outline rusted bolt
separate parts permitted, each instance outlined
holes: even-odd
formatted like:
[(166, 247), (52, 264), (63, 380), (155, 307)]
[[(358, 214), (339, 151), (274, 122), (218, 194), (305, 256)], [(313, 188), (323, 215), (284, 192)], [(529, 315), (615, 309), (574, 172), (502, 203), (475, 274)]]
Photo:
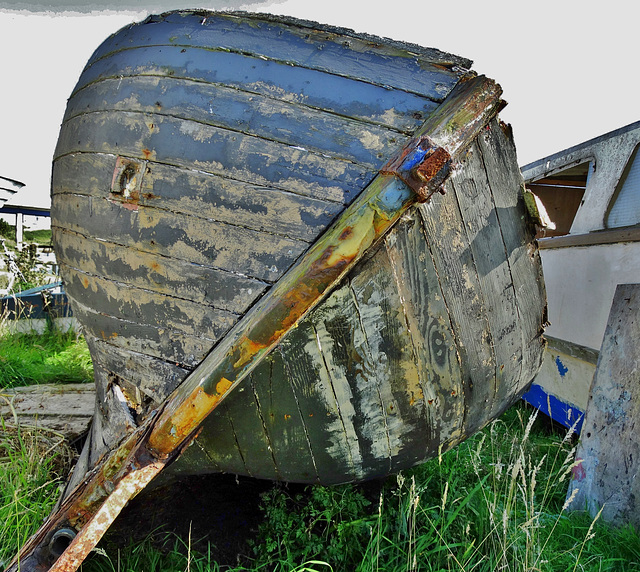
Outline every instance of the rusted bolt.
[(146, 162), (122, 157), (118, 157), (114, 171), (110, 190), (113, 195), (119, 196), (128, 201), (138, 199), (142, 182), (143, 172), (144, 174)]

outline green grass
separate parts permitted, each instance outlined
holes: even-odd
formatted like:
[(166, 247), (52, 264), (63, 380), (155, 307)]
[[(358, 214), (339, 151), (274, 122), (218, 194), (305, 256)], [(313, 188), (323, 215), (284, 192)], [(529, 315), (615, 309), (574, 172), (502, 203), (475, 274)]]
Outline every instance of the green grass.
[(51, 511), (55, 502), (61, 480), (68, 470), (72, 454), (61, 435), (54, 432), (35, 428), (8, 428), (0, 418), (0, 568), (4, 569), (5, 566)]
[(81, 567), (85, 572), (186, 571), (232, 571), (261, 570), (273, 572), (332, 571), (371, 572), (375, 571), (538, 572), (627, 572), (640, 570), (640, 536), (631, 526), (616, 528), (580, 512), (566, 512), (565, 496), (574, 458), (574, 439), (553, 431), (531, 416), (525, 406), (516, 406), (479, 434), (449, 452), (421, 466), (385, 480), (372, 497), (371, 487), (348, 485), (332, 487), (311, 486), (303, 490), (276, 484), (262, 496), (263, 521), (255, 537), (248, 540), (246, 554), (240, 564), (217, 562), (215, 545), (203, 552), (192, 551), (190, 539), (176, 539), (163, 552), (150, 540), (123, 549), (99, 550)]
[(92, 365), (88, 349), (83, 337), (72, 331), (64, 332), (49, 328), (42, 334), (6, 334), (0, 336), (0, 389), (37, 384), (52, 383), (78, 383), (93, 380)]
[[(330, 571), (527, 572), (640, 572), (640, 536), (630, 525), (617, 528), (580, 512), (570, 512), (565, 508), (566, 492), (574, 463), (575, 439), (531, 414), (531, 410), (520, 403), (463, 444), (418, 467), (373, 485), (311, 486), (306, 488), (274, 484), (260, 499), (261, 523), (237, 562), (218, 562), (216, 546), (203, 547), (189, 538), (166, 537), (163, 550), (158, 550), (158, 535), (126, 548), (99, 547), (81, 568), (86, 572), (259, 571), (279, 572)], [(9, 430), (0, 426), (0, 559), (7, 561), (52, 508), (70, 456), (57, 435), (29, 429)], [(3, 336), (0, 340), (0, 387), (47, 381), (77, 381), (90, 378), (90, 364), (86, 345), (72, 334), (49, 333), (44, 336)]]
[(52, 241), (52, 233), (51, 229), (40, 229), (38, 230), (30, 231), (28, 230), (24, 231), (24, 238), (25, 242), (43, 245), (49, 245)]

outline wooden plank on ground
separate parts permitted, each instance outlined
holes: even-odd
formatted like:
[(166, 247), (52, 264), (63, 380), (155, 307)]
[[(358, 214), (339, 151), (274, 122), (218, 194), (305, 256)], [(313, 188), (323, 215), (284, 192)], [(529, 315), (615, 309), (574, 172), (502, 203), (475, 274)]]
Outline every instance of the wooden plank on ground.
[(636, 430), (640, 423), (640, 349), (640, 284), (626, 284), (617, 286), (601, 348), (576, 455), (581, 464), (573, 469), (573, 477), (568, 494), (568, 499), (573, 499), (571, 507), (575, 510), (588, 510), (593, 517), (602, 509), (602, 519), (621, 526), (629, 523), (636, 527), (640, 526), (640, 444)]
[(95, 397), (95, 387), (91, 382), (80, 384), (44, 384), (0, 390), (0, 417), (7, 426), (23, 426), (38, 427), (60, 433), (69, 441), (74, 441), (87, 432), (94, 411)]

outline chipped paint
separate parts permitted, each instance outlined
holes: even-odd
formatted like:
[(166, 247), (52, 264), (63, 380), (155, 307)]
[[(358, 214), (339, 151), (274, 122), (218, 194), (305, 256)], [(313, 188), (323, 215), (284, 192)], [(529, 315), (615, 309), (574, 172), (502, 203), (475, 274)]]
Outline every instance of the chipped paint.
[[(377, 176), (343, 213), (339, 219), (253, 307), (171, 396), (155, 415), (150, 415), (144, 425), (114, 452), (107, 456), (41, 529), (21, 554), (20, 561), (37, 562), (45, 549), (43, 543), (56, 523), (73, 521), (82, 529), (61, 558), (58, 570), (71, 571), (76, 569), (129, 499), (140, 491), (153, 476), (194, 437), (203, 420), (244, 378), (299, 320), (318, 304), (380, 237), (391, 228), (407, 208), (435, 192), (449, 172), (449, 150), (441, 152), (428, 140), (418, 135), (418, 146), (428, 143), (423, 157), (434, 158), (428, 169), (414, 170), (423, 160), (413, 157), (410, 166), (401, 161), (397, 167)], [(438, 138), (449, 142), (457, 150), (475, 136), (478, 125), (496, 110), (495, 100), (500, 96), (493, 83), (481, 79), (468, 81), (454, 96), (450, 105), (446, 103), (424, 124), (422, 132), (432, 135), (436, 146), (440, 144)], [(401, 447), (401, 439), (394, 423), (402, 424), (392, 396), (383, 403), (388, 407), (389, 440), (376, 455), (387, 458)], [(362, 360), (363, 369), (374, 370), (378, 364), (370, 363), (371, 357), (364, 336), (353, 357)], [(493, 86), (493, 98), (483, 109), (475, 105), (478, 90), (484, 95), (488, 85)], [(155, 152), (142, 141), (132, 141), (131, 145), (147, 159), (157, 159)], [(330, 170), (325, 169), (327, 177), (343, 177), (347, 166), (333, 163)], [(370, 389), (368, 377), (358, 372), (355, 384), (362, 394)], [(403, 189), (400, 179), (407, 181), (416, 177), (420, 182), (418, 190)], [(121, 122), (134, 132), (136, 124), (131, 114), (124, 114)], [(310, 164), (326, 164), (326, 158), (310, 155), (304, 158)], [(104, 125), (112, 116), (106, 113), (96, 119)], [(289, 185), (286, 174), (275, 184)], [(410, 156), (413, 149), (409, 147), (402, 156)], [(73, 137), (72, 121), (67, 137)], [(469, 115), (473, 116), (470, 127), (466, 124)], [(204, 161), (203, 166), (210, 169), (212, 163)]]

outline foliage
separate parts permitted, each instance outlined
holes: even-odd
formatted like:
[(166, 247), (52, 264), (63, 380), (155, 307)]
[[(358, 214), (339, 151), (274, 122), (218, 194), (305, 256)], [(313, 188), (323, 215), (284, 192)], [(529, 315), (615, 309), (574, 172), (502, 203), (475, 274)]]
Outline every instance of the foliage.
[(41, 428), (10, 426), (0, 418), (0, 568), (4, 568), (17, 551), (37, 528), (52, 509), (62, 477), (67, 473), (72, 454), (61, 435)]
[[(353, 485), (330, 487), (313, 486), (296, 493), (295, 488), (276, 484), (262, 496), (263, 522), (251, 543), (254, 555), (241, 566), (228, 566), (225, 570), (301, 571), (352, 570), (357, 572), (384, 571), (528, 572), (625, 571), (640, 570), (640, 535), (631, 527), (615, 528), (580, 512), (567, 512), (565, 496), (574, 461), (574, 438), (569, 434), (557, 434), (519, 404), (465, 443), (433, 460), (381, 483), (376, 500), (371, 499), (370, 488)], [(219, 570), (213, 546), (207, 554), (195, 554), (179, 543), (164, 557), (148, 543), (118, 553), (122, 568), (113, 566), (113, 555), (99, 554), (82, 568), (88, 571), (143, 570)]]
[(21, 273), (21, 277), (14, 285), (13, 292), (20, 292), (34, 287), (43, 285), (47, 283), (47, 275), (45, 271), (38, 266), (37, 251), (34, 245), (25, 245), (21, 250), (17, 251), (15, 261)]
[(0, 388), (6, 388), (44, 383), (77, 383), (93, 380), (93, 374), (91, 358), (84, 338), (74, 331), (64, 332), (49, 327), (43, 334), (5, 334), (0, 337)]
[(2, 237), (15, 242), (16, 236), (16, 231), (15, 227), (3, 219), (0, 219), (0, 237)]
[[(233, 571), (306, 572), (351, 571), (510, 572), (621, 572), (640, 571), (640, 535), (630, 526), (616, 528), (580, 512), (568, 512), (564, 499), (574, 463), (575, 437), (551, 428), (523, 405), (518, 405), (461, 445), (420, 466), (373, 485), (311, 486), (305, 488), (275, 484), (263, 494), (260, 508), (264, 518), (253, 539), (248, 539), (248, 555), (235, 563), (217, 562), (215, 545), (201, 553), (192, 550), (191, 539), (174, 539), (168, 550), (159, 550), (151, 540), (108, 552), (99, 547), (81, 568), (84, 572), (185, 571)], [(5, 558), (31, 533), (52, 505), (61, 464), (58, 452), (23, 432), (9, 439), (6, 431), (0, 434), (0, 487), (2, 503), (0, 510), (0, 558)]]
[(262, 510), (265, 514), (265, 519), (258, 532), (258, 540), (252, 542), (256, 561), (270, 563), (280, 561), (304, 562), (320, 555), (328, 561), (340, 561), (342, 569), (354, 569), (368, 544), (370, 528), (375, 520), (369, 509), (372, 503), (365, 496), (361, 487), (350, 485), (331, 487), (316, 486), (308, 488), (305, 494), (299, 493), (291, 495), (286, 487), (277, 484), (264, 494)]

